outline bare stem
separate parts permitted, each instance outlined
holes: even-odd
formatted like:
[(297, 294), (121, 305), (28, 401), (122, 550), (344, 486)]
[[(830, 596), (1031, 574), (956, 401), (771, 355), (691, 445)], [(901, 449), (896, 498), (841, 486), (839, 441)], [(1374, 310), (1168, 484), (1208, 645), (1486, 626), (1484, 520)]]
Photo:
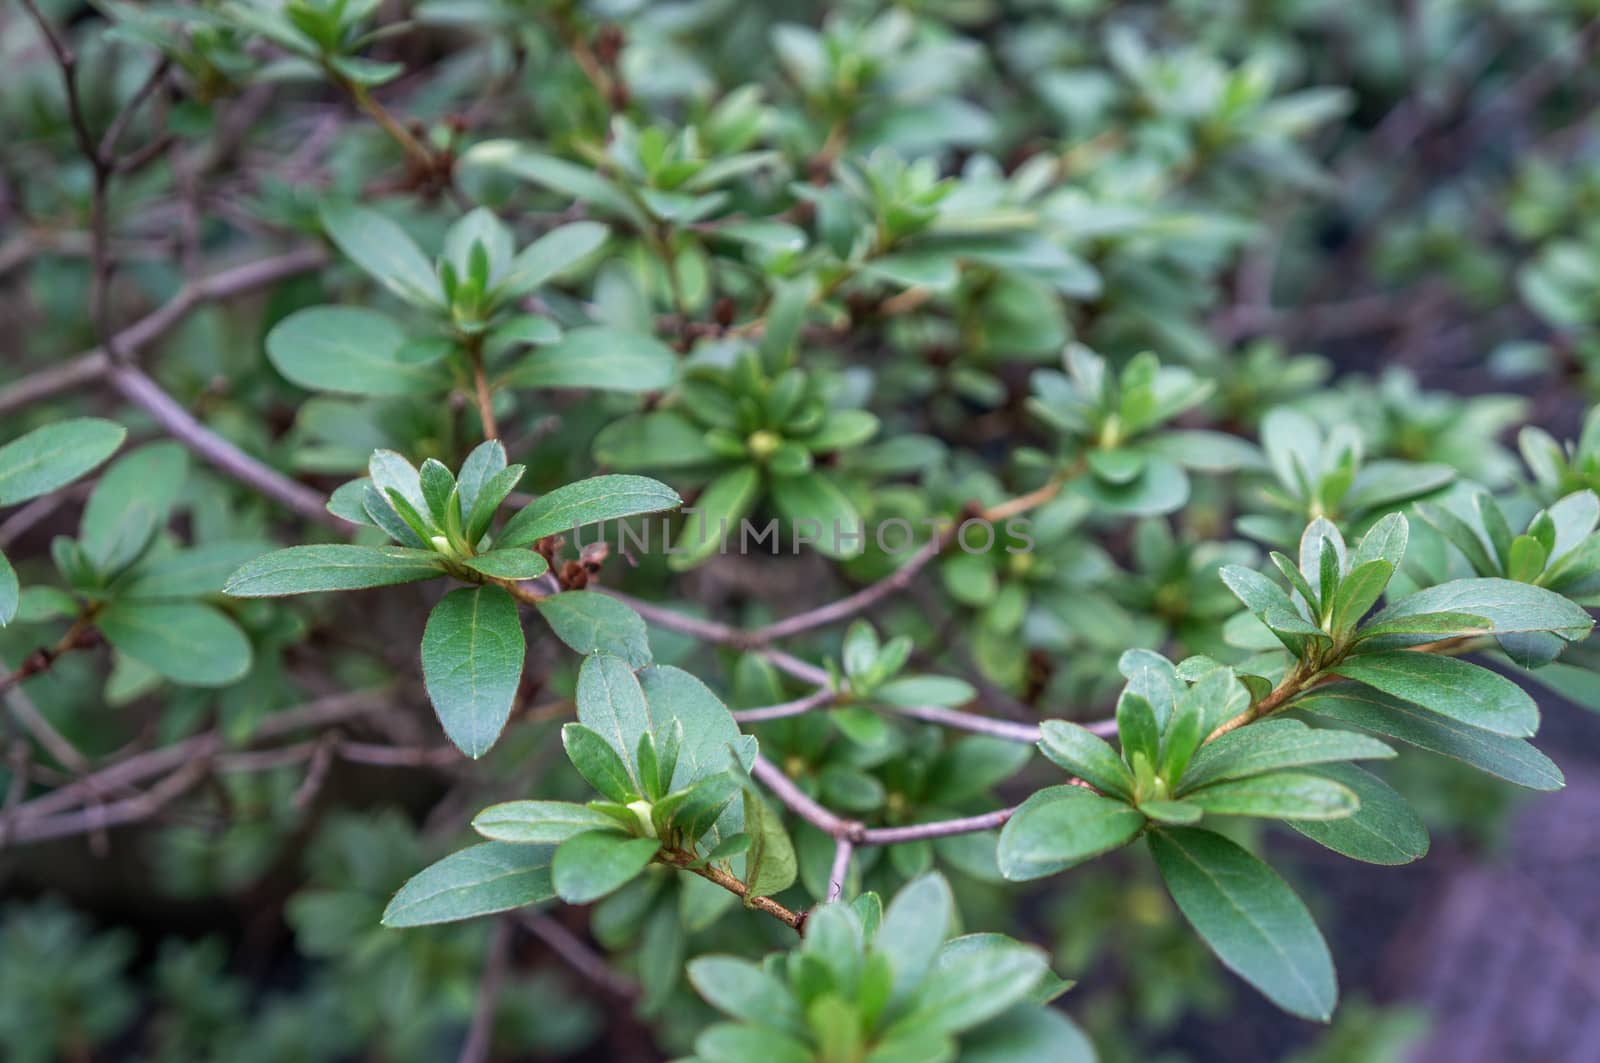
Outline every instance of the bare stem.
[(797, 913), (769, 897), (751, 896), (748, 887), (740, 880), (722, 869), (711, 864), (699, 864), (696, 857), (687, 851), (675, 849), (663, 849), (658, 858), (664, 862), (696, 874), (741, 898), (747, 907), (763, 912), (776, 918), (798, 932), (803, 928), (805, 913)]

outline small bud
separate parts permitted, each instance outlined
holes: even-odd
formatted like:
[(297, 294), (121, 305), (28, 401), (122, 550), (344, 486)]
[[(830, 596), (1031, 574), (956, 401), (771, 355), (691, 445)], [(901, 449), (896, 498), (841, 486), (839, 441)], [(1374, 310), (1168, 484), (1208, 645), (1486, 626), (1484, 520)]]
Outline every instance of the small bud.
[(653, 806), (649, 801), (642, 799), (628, 803), (627, 807), (632, 811), (640, 824), (645, 836), (652, 838), (658, 837), (652, 817)]

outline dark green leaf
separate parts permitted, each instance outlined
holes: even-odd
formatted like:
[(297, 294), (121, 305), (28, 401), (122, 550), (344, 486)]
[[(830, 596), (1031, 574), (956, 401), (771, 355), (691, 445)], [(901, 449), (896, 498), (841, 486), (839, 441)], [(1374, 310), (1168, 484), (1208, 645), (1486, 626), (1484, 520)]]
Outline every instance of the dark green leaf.
[(528, 545), (544, 537), (584, 526), (636, 515), (660, 512), (675, 508), (683, 502), (672, 489), (653, 479), (630, 475), (607, 475), (588, 479), (564, 486), (540, 497), (513, 517), (495, 540), (498, 547)]
[(1346, 817), (1358, 810), (1359, 802), (1354, 793), (1329, 779), (1314, 774), (1298, 772), (1280, 772), (1209, 784), (1189, 792), (1182, 800), (1198, 807), (1209, 814), (1265, 817), (1269, 818), (1326, 820)]
[(125, 429), (109, 421), (93, 418), (74, 418), (39, 427), (0, 447), (0, 506), (14, 505), (58, 489), (90, 471), (116, 451), (126, 436)]
[(222, 611), (200, 603), (113, 602), (97, 615), (96, 623), (105, 638), (120, 652), (179, 684), (206, 687), (225, 686), (243, 677), (250, 667), (252, 656), (250, 643), (238, 626)]
[(555, 844), (584, 831), (616, 827), (615, 821), (611, 817), (580, 804), (554, 801), (520, 800), (493, 805), (480, 811), (472, 822), (473, 828), (486, 838), (498, 841), (521, 844)]
[(408, 927), (455, 921), (504, 911), (548, 901), (555, 895), (551, 880), (551, 861), (556, 847), (547, 845), (517, 845), (491, 842), (476, 845), (444, 858), (411, 878), (393, 897), (383, 913), (382, 922), (387, 927)]
[(1287, 824), (1300, 833), (1332, 850), (1356, 860), (1383, 865), (1399, 865), (1409, 863), (1426, 855), (1429, 845), (1428, 833), (1421, 819), (1397, 792), (1369, 772), (1350, 764), (1331, 764), (1316, 769), (1316, 774), (1324, 775), (1355, 793), (1361, 805), (1354, 815), (1334, 820), (1292, 820)]
[(238, 597), (266, 597), (339, 590), (359, 589), (406, 583), (442, 575), (444, 571), (439, 556), (430, 551), (394, 546), (319, 545), (292, 547), (266, 555), (244, 565), (229, 578), (223, 588), (225, 593)]
[(1469, 725), (1499, 734), (1517, 737), (1531, 736), (1538, 730), (1539, 712), (1532, 698), (1511, 680), (1460, 659), (1406, 651), (1385, 651), (1351, 656), (1330, 669), (1332, 673), (1357, 681)]
[(1055, 786), (1034, 793), (1017, 810), (1001, 831), (998, 852), (999, 869), (1008, 880), (1019, 881), (1050, 875), (1127, 844), (1137, 836), (1146, 821), (1142, 814), (1122, 802), (1098, 796), (1078, 786)]
[(575, 834), (557, 847), (551, 869), (553, 885), (558, 896), (572, 904), (590, 903), (615, 891), (642, 872), (660, 850), (660, 843), (652, 838), (632, 838), (614, 831), (601, 830)]
[(1305, 1018), (1327, 1022), (1336, 1004), (1337, 988), (1332, 962), (1325, 943), (1304, 904), (1272, 869), (1226, 838), (1199, 828), (1165, 828), (1149, 833), (1149, 844), (1166, 885), (1188, 921), (1224, 963), (1284, 1010)]
[(453, 743), (470, 757), (479, 758), (494, 744), (509, 717), (520, 682), (526, 645), (515, 601), (504, 589), (492, 586), (453, 590), (433, 608), (424, 631), (421, 652), (426, 688), (445, 731)]
[(1394, 757), (1394, 751), (1381, 742), (1363, 735), (1337, 730), (1315, 730), (1296, 720), (1270, 719), (1237, 728), (1202, 746), (1185, 773), (1178, 781), (1177, 793), (1181, 794), (1209, 783), (1329, 762)]

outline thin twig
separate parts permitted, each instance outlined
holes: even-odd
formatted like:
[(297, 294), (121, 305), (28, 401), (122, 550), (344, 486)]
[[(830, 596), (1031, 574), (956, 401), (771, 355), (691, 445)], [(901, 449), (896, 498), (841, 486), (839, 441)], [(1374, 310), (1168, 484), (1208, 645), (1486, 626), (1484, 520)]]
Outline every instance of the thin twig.
[(826, 898), (829, 903), (837, 902), (842, 899), (844, 887), (848, 876), (851, 859), (855, 846), (849, 838), (840, 837), (835, 840), (835, 851), (830, 870), (829, 884)]
[(488, 1058), (492, 1044), (493, 1022), (501, 988), (510, 959), (511, 923), (507, 917), (501, 916), (493, 921), (490, 937), (472, 1020), (465, 1040), (458, 1056), (458, 1063), (484, 1063)]
[(806, 915), (794, 911), (769, 897), (751, 895), (745, 883), (714, 864), (702, 863), (692, 854), (684, 850), (663, 849), (657, 858), (663, 862), (698, 875), (736, 895), (750, 908), (763, 912), (776, 918), (798, 932), (803, 926)]

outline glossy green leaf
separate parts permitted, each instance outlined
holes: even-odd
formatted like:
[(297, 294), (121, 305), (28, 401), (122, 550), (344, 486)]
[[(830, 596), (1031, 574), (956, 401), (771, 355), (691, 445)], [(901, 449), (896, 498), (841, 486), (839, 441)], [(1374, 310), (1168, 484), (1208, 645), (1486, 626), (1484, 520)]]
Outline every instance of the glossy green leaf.
[(1046, 720), (1041, 724), (1039, 749), (1049, 759), (1063, 769), (1088, 782), (1104, 793), (1131, 799), (1134, 783), (1133, 775), (1116, 751), (1105, 741), (1077, 724), (1061, 720)]
[(1384, 744), (1367, 736), (1346, 731), (1313, 729), (1296, 720), (1268, 719), (1235, 729), (1203, 745), (1178, 782), (1177, 793), (1182, 794), (1209, 783), (1337, 761), (1392, 758), (1395, 752)]
[(1405, 651), (1387, 651), (1351, 656), (1332, 668), (1332, 673), (1351, 679), (1463, 723), (1502, 735), (1525, 737), (1536, 733), (1539, 721), (1538, 707), (1527, 693), (1509, 679), (1460, 659)]
[(1456, 759), (1502, 779), (1536, 790), (1558, 790), (1565, 784), (1562, 773), (1552, 761), (1525, 740), (1498, 735), (1445, 717), (1407, 702), (1354, 683), (1339, 683), (1320, 686), (1292, 702), (1293, 709), (1394, 739)]
[(473, 819), (472, 826), (480, 834), (492, 840), (520, 844), (555, 844), (584, 831), (615, 828), (617, 822), (609, 816), (580, 804), (556, 801), (520, 800), (493, 805), (480, 811)]
[(421, 652), (426, 689), (446, 734), (455, 745), (470, 757), (479, 758), (494, 744), (509, 717), (521, 678), (526, 645), (515, 601), (504, 589), (492, 586), (453, 590), (433, 608), (423, 634)]
[(1331, 820), (1349, 816), (1359, 808), (1359, 800), (1352, 791), (1323, 776), (1302, 772), (1278, 772), (1213, 783), (1193, 790), (1183, 797), (1183, 803), (1197, 806), (1208, 814), (1293, 819)]
[(620, 888), (639, 874), (661, 849), (660, 843), (652, 838), (635, 838), (610, 830), (597, 830), (577, 834), (562, 842), (556, 849), (551, 869), (552, 881), (558, 896), (568, 903), (583, 904), (598, 900)]
[(1145, 816), (1122, 802), (1096, 795), (1077, 786), (1055, 786), (1034, 793), (1019, 807), (1001, 831), (998, 850), (999, 867), (1005, 878), (1014, 881), (1033, 879), (1059, 872), (1127, 844), (1137, 836), (1145, 823)]
[(1162, 828), (1149, 834), (1149, 845), (1168, 889), (1185, 917), (1222, 962), (1284, 1010), (1307, 1019), (1326, 1021), (1331, 1017), (1338, 995), (1332, 961), (1324, 940), (1303, 903), (1271, 868), (1223, 836), (1197, 828)]
[(544, 537), (585, 526), (642, 514), (658, 513), (678, 507), (683, 502), (674, 490), (656, 480), (634, 475), (606, 475), (568, 484), (540, 497), (513, 517), (495, 540), (498, 547), (529, 545)]
[(376, 587), (412, 582), (445, 574), (439, 555), (430, 551), (393, 546), (317, 545), (292, 547), (265, 555), (240, 567), (226, 582), (223, 592), (238, 597), (264, 597)]
[(1361, 805), (1353, 815), (1333, 820), (1289, 820), (1288, 825), (1305, 836), (1342, 855), (1368, 863), (1394, 866), (1412, 862), (1426, 855), (1429, 847), (1428, 833), (1420, 817), (1395, 790), (1369, 772), (1350, 764), (1333, 764), (1316, 768), (1315, 772), (1340, 784), (1355, 794)]
[(381, 917), (384, 927), (409, 927), (456, 921), (542, 903), (555, 897), (551, 879), (551, 862), (556, 847), (548, 845), (519, 845), (492, 842), (475, 845), (440, 860), (412, 877), (393, 896)]

